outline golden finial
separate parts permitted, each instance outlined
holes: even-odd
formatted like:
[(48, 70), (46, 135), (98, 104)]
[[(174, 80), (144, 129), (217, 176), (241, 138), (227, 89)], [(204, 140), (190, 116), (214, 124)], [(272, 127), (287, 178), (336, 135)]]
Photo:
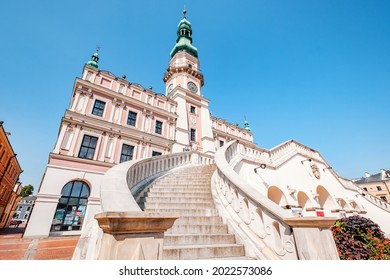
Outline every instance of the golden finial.
[(184, 7), (183, 13), (183, 17), (186, 18), (186, 14), (187, 12), (185, 8)]

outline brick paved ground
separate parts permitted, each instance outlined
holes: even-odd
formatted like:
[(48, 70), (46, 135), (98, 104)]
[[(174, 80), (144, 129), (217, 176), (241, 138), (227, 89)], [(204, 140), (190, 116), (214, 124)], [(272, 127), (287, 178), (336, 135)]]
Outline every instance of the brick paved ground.
[(74, 250), (79, 239), (79, 236), (59, 237), (50, 237), (42, 239), (36, 239), (30, 240), (22, 239), (24, 228), (11, 228), (7, 229), (0, 229), (0, 260), (71, 260)]

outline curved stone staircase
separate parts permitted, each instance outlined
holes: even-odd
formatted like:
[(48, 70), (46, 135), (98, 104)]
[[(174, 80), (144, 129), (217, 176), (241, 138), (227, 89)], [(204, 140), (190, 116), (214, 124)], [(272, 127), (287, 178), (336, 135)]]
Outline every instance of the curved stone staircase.
[(166, 214), (174, 216), (181, 216), (176, 221), (173, 227), (166, 232), (164, 238), (163, 259), (179, 259), (183, 260), (196, 259), (218, 259), (222, 258), (235, 259), (240, 259), (245, 258), (244, 246), (236, 243), (234, 235), (228, 233), (227, 225), (223, 224), (221, 217), (219, 217), (212, 198), (211, 191), (211, 177), (215, 169), (215, 165), (202, 165), (182, 168), (154, 182), (150, 187), (144, 198), (144, 211), (148, 212)]

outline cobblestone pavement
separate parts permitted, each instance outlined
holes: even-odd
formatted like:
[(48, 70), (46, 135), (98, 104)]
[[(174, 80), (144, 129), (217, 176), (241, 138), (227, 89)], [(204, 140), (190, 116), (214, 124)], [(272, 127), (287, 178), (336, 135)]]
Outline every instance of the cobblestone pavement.
[(0, 229), (0, 260), (69, 260), (71, 259), (77, 243), (79, 239), (79, 236), (56, 237), (51, 237), (40, 239), (23, 239), (22, 236), (25, 228), (8, 228), (6, 229)]

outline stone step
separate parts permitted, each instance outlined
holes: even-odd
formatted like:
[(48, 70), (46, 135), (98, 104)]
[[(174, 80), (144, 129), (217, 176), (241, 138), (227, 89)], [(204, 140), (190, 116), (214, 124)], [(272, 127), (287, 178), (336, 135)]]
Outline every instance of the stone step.
[(218, 214), (217, 210), (213, 209), (145, 209), (144, 212), (151, 213), (152, 213), (176, 216), (214, 216), (218, 215)]
[(228, 244), (235, 244), (235, 238), (234, 234), (201, 234), (203, 235), (197, 234), (165, 234), (164, 239), (164, 246), (168, 246), (193, 245), (197, 245)]
[(200, 234), (227, 234), (228, 230), (227, 225), (222, 224), (212, 225), (196, 225), (180, 224), (176, 225), (176, 223), (174, 226), (166, 231), (167, 235), (168, 233), (177, 234), (179, 233), (184, 234), (195, 234), (193, 233)]
[[(206, 192), (193, 192), (185, 190), (187, 191), (185, 192), (179, 192), (169, 193), (169, 197), (178, 197), (201, 198), (207, 198), (205, 199), (212, 197), (210, 191)], [(146, 197), (154, 198), (161, 197), (166, 197), (168, 194), (168, 192), (160, 191), (155, 191), (153, 192), (148, 192)]]
[(181, 224), (194, 224), (198, 225), (203, 224), (222, 224), (222, 218), (219, 216), (210, 216), (206, 217), (202, 216), (182, 216), (176, 220), (174, 224), (176, 225)]
[(213, 201), (211, 195), (207, 198), (203, 197), (169, 197), (165, 196), (159, 197), (148, 197), (146, 198), (146, 202), (151, 203), (207, 203), (211, 205), (212, 206), (213, 205)]
[(210, 195), (211, 191), (210, 188), (201, 187), (195, 188), (197, 187), (155, 187), (151, 189), (150, 192), (156, 192), (175, 193), (179, 193), (184, 192), (189, 193), (193, 192), (194, 193), (209, 193)]
[(172, 228), (167, 230), (164, 236), (163, 259), (181, 259), (185, 260), (196, 259), (213, 259), (218, 258), (245, 259), (244, 250), (244, 246), (235, 244), (235, 236), (228, 233), (228, 227), (224, 224), (222, 219), (215, 208), (211, 193), (211, 177), (215, 169), (214, 165), (208, 166), (201, 166), (194, 168), (185, 168), (168, 175), (161, 179), (154, 182), (149, 190), (141, 200), (145, 205), (145, 212), (150, 213), (156, 213), (164, 215), (179, 216)]
[(208, 187), (210, 186), (210, 182), (205, 183), (199, 182), (184, 181), (182, 182), (158, 182), (157, 184), (153, 185), (153, 187), (160, 186), (184, 186), (182, 187), (189, 186), (208, 186)]
[(213, 203), (209, 202), (209, 203), (200, 202), (196, 203), (197, 202), (187, 203), (184, 202), (180, 203), (169, 203), (160, 202), (156, 203), (148, 202), (149, 201), (145, 202), (145, 208), (148, 209), (213, 209), (214, 207)]
[(244, 248), (242, 245), (230, 244), (220, 244), (216, 245), (193, 245), (171, 246), (164, 246), (163, 251), (163, 260), (180, 260), (203, 259), (217, 258), (238, 257), (244, 257)]
[(192, 173), (192, 172), (188, 174), (171, 174), (166, 176), (160, 179), (162, 180), (181, 179), (185, 179), (198, 181), (199, 180), (210, 181), (210, 175), (206, 173)]

